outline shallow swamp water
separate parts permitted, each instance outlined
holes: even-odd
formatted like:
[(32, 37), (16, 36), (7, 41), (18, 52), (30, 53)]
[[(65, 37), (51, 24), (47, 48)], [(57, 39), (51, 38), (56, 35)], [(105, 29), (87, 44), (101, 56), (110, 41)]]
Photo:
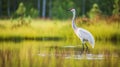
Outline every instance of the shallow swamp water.
[(95, 47), (93, 48), (88, 44), (89, 49), (84, 51), (82, 49), (82, 44), (81, 46), (80, 42), (68, 41), (42, 41), (24, 40), (26, 41), (18, 42), (12, 42), (10, 41), (0, 42), (0, 67), (81, 67), (79, 66), (86, 67), (120, 67), (120, 42), (102, 41), (100, 41), (96, 42)]

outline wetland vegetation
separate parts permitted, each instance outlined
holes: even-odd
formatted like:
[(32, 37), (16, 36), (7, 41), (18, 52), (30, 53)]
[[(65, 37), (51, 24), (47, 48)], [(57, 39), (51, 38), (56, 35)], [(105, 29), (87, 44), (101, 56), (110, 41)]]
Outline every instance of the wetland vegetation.
[[(108, 24), (101, 21), (102, 22), (95, 23), (92, 25), (81, 24), (77, 23), (77, 25), (82, 27), (90, 31), (94, 36), (96, 41), (95, 46), (95, 48), (93, 49), (87, 44), (89, 48), (89, 51), (87, 52), (80, 52), (82, 51), (82, 47), (80, 41), (76, 36), (73, 31), (71, 27), (71, 23), (69, 20), (65, 21), (66, 20), (62, 21), (56, 20), (57, 21), (47, 20), (32, 20), (31, 24), (27, 26), (25, 25), (21, 25), (19, 28), (18, 26), (13, 28), (11, 27), (15, 25), (16, 24), (11, 23), (10, 20), (0, 20), (0, 26), (1, 24), (0, 31), (0, 66), (3, 67), (10, 67), (8, 66), (15, 67), (69, 67), (67, 66), (74, 67), (86, 66), (95, 67), (118, 67), (120, 66), (119, 62), (120, 54), (120, 41), (119, 43), (120, 35), (120, 28), (117, 23)], [(16, 22), (16, 20), (13, 21)]]

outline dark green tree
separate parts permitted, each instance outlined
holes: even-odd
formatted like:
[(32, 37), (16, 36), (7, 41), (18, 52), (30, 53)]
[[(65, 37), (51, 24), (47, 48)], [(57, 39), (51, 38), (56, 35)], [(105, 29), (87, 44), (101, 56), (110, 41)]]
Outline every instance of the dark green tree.
[(23, 3), (21, 2), (19, 5), (18, 9), (16, 10), (16, 14), (18, 14), (18, 15), (23, 17), (25, 14), (26, 9)]
[(115, 16), (119, 16), (120, 14), (120, 0), (114, 0), (114, 3), (113, 8), (114, 6), (113, 15)]
[(29, 17), (30, 15), (33, 19), (34, 18), (38, 17), (39, 13), (37, 9), (33, 8), (31, 8), (30, 10)]
[(100, 10), (98, 5), (96, 4), (97, 3), (93, 4), (93, 6), (88, 14), (91, 19), (96, 18), (98, 16), (100, 16), (101, 12), (101, 10)]
[(2, 13), (2, 1), (0, 0), (0, 17)]
[(75, 6), (74, 2), (72, 1), (74, 0), (54, 0), (53, 4), (52, 13), (52, 17), (55, 18), (59, 19), (58, 18), (60, 19), (64, 19), (68, 18), (69, 15), (70, 17), (70, 12), (69, 14), (66, 10), (71, 8)]
[(24, 20), (26, 9), (23, 3), (21, 2), (19, 5), (17, 10), (16, 11), (16, 15), (18, 15), (18, 16), (20, 20), (19, 20), (21, 24), (24, 24), (25, 20)]
[[(18, 12), (19, 16), (22, 15), (26, 16), (26, 17), (30, 15), (32, 13), (30, 12), (34, 10), (32, 9), (36, 9), (33, 11), (36, 12), (36, 10), (38, 11), (38, 15), (39, 16), (36, 15), (37, 16), (35, 17), (41, 17), (45, 16), (43, 17), (47, 18), (49, 17), (50, 18), (65, 19), (69, 17), (70, 15), (66, 10), (70, 8), (75, 8), (77, 12), (77, 16), (82, 16), (83, 14), (86, 15), (91, 9), (93, 4), (96, 3), (99, 5), (99, 8), (102, 12), (102, 14), (107, 15), (108, 15), (108, 16), (113, 14), (118, 13), (118, 12), (120, 8), (119, 5), (120, 7), (120, 0), (0, 0), (0, 14), (1, 18), (3, 16), (7, 17), (8, 16), (12, 16), (12, 14), (16, 12), (17, 9), (18, 11), (17, 7), (18, 8), (20, 3), (23, 2), (25, 7), (26, 7), (25, 9), (25, 13), (23, 10), (21, 13), (23, 12), (23, 14), (20, 14), (19, 11)], [(36, 16), (32, 15), (31, 16)], [(37, 13), (33, 13), (36, 14)]]
[(98, 3), (100, 10), (103, 12), (101, 13), (108, 16), (112, 15), (113, 8), (114, 0), (98, 0), (97, 5)]

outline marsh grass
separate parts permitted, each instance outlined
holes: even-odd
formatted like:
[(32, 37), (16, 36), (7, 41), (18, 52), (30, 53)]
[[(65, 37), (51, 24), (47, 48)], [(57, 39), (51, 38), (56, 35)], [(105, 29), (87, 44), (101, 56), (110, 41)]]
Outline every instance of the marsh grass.
[[(52, 38), (56, 37), (57, 38), (62, 38), (67, 40), (71, 40), (72, 38), (72, 40), (76, 39), (74, 40), (78, 39), (74, 33), (72, 28), (71, 25), (71, 21), (67, 20), (68, 21), (51, 20), (39, 20), (35, 19), (37, 20), (31, 20), (31, 24), (27, 26), (26, 25), (22, 25), (14, 28), (11, 27), (16, 23), (17, 23), (16, 19), (14, 22), (12, 22), (9, 20), (0, 20), (0, 36), (1, 40), (3, 37), (3, 39), (8, 38), (15, 38), (15, 37), (19, 39), (20, 38), (26, 38), (30, 39), (28, 38), (33, 38), (33, 39), (38, 37), (39, 38), (43, 38), (43, 41), (45, 37)], [(79, 24), (78, 22), (77, 26), (80, 27), (82, 27), (88, 30), (92, 33), (95, 38), (95, 39), (102, 40), (115, 40), (115, 41), (120, 39), (120, 28), (119, 28), (117, 23), (114, 23), (108, 24), (104, 21), (99, 21), (98, 23), (90, 24), (91, 25)]]
[[(95, 55), (100, 54), (104, 55), (104, 59), (100, 60), (96, 60), (78, 59), (74, 59), (74, 57), (76, 53), (76, 51), (80, 52), (82, 48), (80, 41), (77, 37), (73, 31), (73, 30), (71, 27), (71, 21), (67, 20), (68, 21), (50, 20), (39, 20), (35, 19), (37, 20), (32, 20), (30, 25), (26, 26), (27, 25), (17, 26), (13, 28), (12, 27), (15, 23), (13, 22), (18, 22), (16, 20), (12, 22), (9, 20), (0, 20), (0, 63), (0, 67), (43, 67), (120, 67), (120, 63), (119, 65), (120, 59), (119, 60), (120, 54), (120, 48), (119, 44), (120, 36), (120, 29), (116, 23), (108, 24), (104, 22), (106, 21), (100, 21), (97, 23), (89, 25), (79, 24), (77, 25), (80, 27), (82, 27), (88, 30), (94, 35), (96, 42), (95, 48), (93, 50), (89, 44), (88, 43), (89, 51), (88, 53), (95, 54)], [(64, 40), (56, 41), (45, 41), (44, 37), (50, 37), (54, 38), (55, 37), (61, 38)], [(23, 41), (19, 42), (3, 41), (7, 39), (9, 40), (9, 39), (13, 38), (13, 40), (19, 39), (23, 39)], [(62, 47), (64, 46), (77, 46), (77, 48), (75, 49), (68, 49)], [(34, 40), (36, 38), (43, 38), (42, 41), (38, 41)], [(68, 55), (72, 58), (66, 60), (65, 56)], [(108, 42), (108, 40), (112, 41), (113, 42)], [(101, 40), (103, 42), (98, 42)], [(85, 55), (87, 54), (82, 54)], [(31, 39), (32, 37), (32, 41)]]
[[(95, 48), (95, 49), (90, 48), (90, 53), (95, 54), (101, 54), (105, 55), (104, 58), (105, 59), (98, 60), (100, 59), (96, 60), (78, 59), (74, 59), (75, 51), (74, 49), (63, 49), (58, 47), (66, 46), (63, 44), (69, 44), (67, 45), (71, 44), (63, 41), (57, 41), (59, 42), (53, 41), (40, 41), (42, 42), (34, 41), (24, 41), (19, 43), (9, 42), (0, 42), (0, 66), (3, 67), (10, 67), (8, 66), (15, 67), (81, 67), (79, 66), (85, 67), (83, 66), (88, 67), (118, 67), (120, 66), (119, 61), (120, 63), (119, 57), (120, 56), (116, 57), (115, 56), (116, 53), (118, 56), (119, 50), (119, 48), (117, 47), (120, 47), (119, 45), (117, 46), (116, 46), (109, 42), (101, 42), (103, 43), (97, 42)], [(64, 54), (66, 54), (72, 57), (70, 59), (65, 58)], [(52, 48), (49, 48), (53, 46), (56, 46)], [(105, 47), (100, 47), (103, 46)], [(116, 51), (118, 52), (113, 52)], [(81, 49), (80, 47), (79, 49)]]

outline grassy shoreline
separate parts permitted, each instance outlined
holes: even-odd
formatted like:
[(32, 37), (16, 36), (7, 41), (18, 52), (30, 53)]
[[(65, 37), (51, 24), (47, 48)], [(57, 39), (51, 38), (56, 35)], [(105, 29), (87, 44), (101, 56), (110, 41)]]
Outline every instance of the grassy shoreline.
[[(73, 31), (72, 27), (71, 26), (71, 21), (67, 20), (66, 21), (52, 20), (31, 20), (31, 24), (29, 25), (14, 26), (18, 23), (15, 23), (18, 21), (16, 20), (12, 22), (9, 20), (0, 20), (0, 37), (1, 41), (3, 39), (7, 39), (11, 38), (15, 39), (19, 38), (17, 39), (22, 38), (20, 39), (29, 38), (27, 39), (31, 38), (29, 39), (33, 38), (34, 39), (39, 38), (43, 40), (45, 39), (43, 38), (47, 38), (47, 37), (51, 39), (51, 38), (55, 39), (53, 38), (62, 38), (67, 40), (71, 40), (75, 39), (79, 40)], [(96, 40), (120, 40), (120, 28), (119, 28), (117, 23), (108, 24), (103, 21), (100, 21), (97, 23), (89, 25), (81, 24), (76, 23), (77, 25), (78, 26), (86, 29), (92, 33)], [(13, 28), (11, 27), (16, 26)]]
[[(120, 40), (120, 28), (117, 27), (117, 24), (107, 24), (102, 22), (100, 23), (96, 23), (92, 25), (78, 24), (77, 26), (84, 28), (88, 30), (93, 34), (96, 39), (96, 44), (94, 49), (89, 45), (88, 44), (89, 49), (88, 52), (78, 55), (76, 54), (80, 54), (82, 49), (82, 46), (79, 39), (75, 34), (71, 26), (71, 21), (60, 21), (54, 20), (56, 21), (46, 20), (32, 20), (32, 24), (27, 26), (25, 25), (18, 27), (13, 28), (11, 27), (15, 24), (13, 23), (11, 23), (10, 20), (0, 20), (0, 39), (4, 38), (2, 42), (0, 42), (0, 66), (3, 67), (10, 67), (8, 66), (17, 67), (89, 67), (110, 67), (108, 66), (115, 67), (120, 67), (119, 61), (120, 55), (120, 42), (118, 40)], [(59, 37), (64, 39), (66, 40), (54, 41), (44, 41), (45, 40), (44, 38), (54, 38), (55, 37)], [(10, 42), (4, 42), (5, 39), (11, 40), (11, 38), (16, 41), (17, 39), (18, 41), (16, 42), (18, 43), (9, 41)], [(104, 41), (107, 40), (111, 40), (112, 38), (114, 39), (116, 38), (117, 39), (116, 41), (118, 42), (113, 43), (112, 41)], [(94, 57), (91, 60), (87, 59), (87, 54), (91, 56), (89, 57)], [(64, 46), (74, 46), (77, 48), (67, 48)], [(98, 56), (102, 58), (104, 59), (95, 59), (96, 57), (94, 56)], [(36, 39), (40, 40), (39, 39), (39, 38), (43, 38), (42, 41), (39, 41), (33, 40)], [(21, 42), (19, 42), (19, 39), (24, 40)], [(80, 56), (84, 56), (83, 57), (82, 59), (78, 59), (82, 57)], [(30, 40), (25, 40), (23, 39), (32, 39)], [(102, 41), (97, 41), (99, 40), (104, 40)]]

